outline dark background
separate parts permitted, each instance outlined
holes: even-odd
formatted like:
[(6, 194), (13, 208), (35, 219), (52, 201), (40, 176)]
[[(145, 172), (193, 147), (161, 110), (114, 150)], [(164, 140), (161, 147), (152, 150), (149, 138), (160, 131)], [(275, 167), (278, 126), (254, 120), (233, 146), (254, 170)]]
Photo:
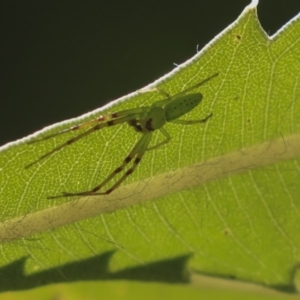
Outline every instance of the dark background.
[[(2, 1), (0, 5), (1, 60), (0, 111), (0, 145), (20, 138), (53, 123), (83, 114), (121, 96), (145, 86), (173, 69), (173, 63), (181, 63), (195, 54), (197, 44), (200, 49), (216, 35), (237, 18), (250, 0), (198, 0), (172, 1), (168, 0), (118, 1), (83, 0), (79, 1), (53, 0)], [(258, 13), (263, 27), (268, 34), (272, 35), (300, 11), (300, 0), (259, 0)]]

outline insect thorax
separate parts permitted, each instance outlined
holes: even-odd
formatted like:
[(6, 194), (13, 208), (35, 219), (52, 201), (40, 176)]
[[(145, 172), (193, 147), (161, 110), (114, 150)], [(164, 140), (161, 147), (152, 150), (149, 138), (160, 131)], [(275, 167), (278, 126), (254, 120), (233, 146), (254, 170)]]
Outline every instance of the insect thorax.
[(141, 124), (145, 131), (153, 131), (159, 129), (165, 125), (167, 121), (166, 120), (165, 110), (161, 107), (152, 107), (148, 113), (146, 117)]

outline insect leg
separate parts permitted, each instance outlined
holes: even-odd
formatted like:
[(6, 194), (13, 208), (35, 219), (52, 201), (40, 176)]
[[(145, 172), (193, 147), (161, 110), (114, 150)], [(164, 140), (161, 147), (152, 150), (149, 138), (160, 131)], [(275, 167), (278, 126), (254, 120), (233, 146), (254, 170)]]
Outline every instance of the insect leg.
[(56, 147), (51, 150), (40, 157), (36, 160), (25, 166), (25, 170), (41, 160), (49, 156), (65, 147), (70, 145), (77, 141), (98, 130), (102, 129), (106, 127), (112, 126), (126, 122), (130, 121), (130, 120), (142, 117), (144, 115), (138, 114), (131, 114), (133, 115), (129, 115), (118, 118), (119, 119), (110, 120), (106, 122), (100, 123), (93, 127), (80, 134), (75, 137), (70, 139)]
[[(129, 154), (124, 160), (122, 164), (117, 168), (100, 184), (89, 191), (75, 193), (71, 193), (65, 192), (62, 195), (46, 197), (50, 199), (62, 197), (78, 196), (101, 195), (105, 195), (109, 194), (119, 186), (129, 175), (133, 173), (143, 156), (146, 151), (151, 139), (152, 133), (146, 133), (141, 138), (133, 148)], [(119, 173), (126, 167), (126, 165), (136, 156), (135, 160), (133, 162), (133, 166), (127, 170), (123, 176), (109, 189), (103, 192), (96, 192), (103, 187)]]
[(49, 139), (57, 136), (63, 134), (73, 131), (76, 131), (85, 128), (90, 127), (98, 123), (99, 123), (110, 120), (117, 119), (124, 116), (135, 114), (140, 114), (149, 110), (149, 108), (147, 107), (140, 107), (138, 108), (130, 109), (117, 112), (106, 115), (100, 116), (95, 119), (79, 124), (75, 125), (71, 127), (52, 134), (48, 135), (44, 137), (27, 142), (29, 144), (31, 144)]
[(166, 92), (160, 89), (161, 88), (156, 88), (156, 91), (160, 93), (166, 97), (166, 99), (161, 100), (154, 103), (153, 103), (152, 107), (161, 107), (167, 104), (173, 99), (185, 94), (196, 88), (201, 86), (220, 74), (216, 73), (211, 76), (192, 86), (184, 90), (183, 91), (171, 96)]
[(211, 76), (206, 78), (200, 82), (182, 91), (175, 95), (173, 96), (179, 97), (177, 96), (183, 95), (192, 90), (203, 85), (207, 82), (214, 78), (215, 77), (219, 75), (219, 73), (216, 73), (212, 75)]
[(160, 142), (153, 146), (147, 148), (147, 151), (159, 148), (161, 146), (168, 143), (170, 141), (171, 137), (169, 133), (163, 128), (161, 128), (159, 129), (162, 134), (166, 137), (166, 139)]
[(208, 121), (208, 119), (210, 119), (212, 117), (213, 113), (211, 113), (203, 119), (197, 120), (180, 120), (178, 119), (170, 121), (170, 123), (185, 125), (190, 125), (200, 123), (204, 123)]

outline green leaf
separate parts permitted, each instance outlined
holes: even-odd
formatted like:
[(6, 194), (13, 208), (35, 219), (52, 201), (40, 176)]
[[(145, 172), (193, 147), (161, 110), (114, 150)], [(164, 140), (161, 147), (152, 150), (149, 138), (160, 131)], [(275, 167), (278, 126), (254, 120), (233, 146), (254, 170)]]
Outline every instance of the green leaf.
[[(1, 199), (2, 212), (0, 227), (1, 253), (0, 290), (27, 288), (53, 282), (99, 279), (125, 279), (168, 282), (187, 282), (189, 272), (231, 278), (264, 284), (275, 288), (293, 290), (300, 256), (299, 222), (300, 214), (299, 156), (300, 144), (299, 100), (300, 96), (300, 15), (296, 17), (272, 38), (268, 37), (258, 23), (255, 0), (235, 22), (192, 59), (149, 86), (79, 118), (51, 126), (29, 137), (2, 147), (0, 155)], [(200, 119), (212, 112), (214, 116), (204, 124), (186, 126), (171, 124), (164, 126), (172, 138), (168, 144), (147, 153), (134, 173), (128, 177), (119, 189), (107, 196), (47, 199), (64, 191), (73, 192), (89, 190), (97, 185), (119, 166), (142, 135), (126, 124), (107, 128), (96, 132), (26, 169), (27, 165), (77, 133), (73, 132), (41, 142), (28, 145), (30, 141), (114, 111), (149, 105), (164, 98), (158, 93), (150, 90), (155, 87), (174, 95), (210, 76), (219, 72), (219, 76), (195, 90), (204, 96), (201, 104), (187, 115), (185, 119)], [(154, 132), (152, 143), (157, 143), (164, 138), (159, 132)]]

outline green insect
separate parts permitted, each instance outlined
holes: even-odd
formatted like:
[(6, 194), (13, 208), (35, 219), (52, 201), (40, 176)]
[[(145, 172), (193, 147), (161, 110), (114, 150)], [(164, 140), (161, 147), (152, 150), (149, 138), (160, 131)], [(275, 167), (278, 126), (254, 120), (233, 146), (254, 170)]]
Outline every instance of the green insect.
[[(109, 176), (98, 185), (91, 190), (73, 193), (69, 192), (64, 192), (60, 195), (46, 197), (50, 199), (62, 197), (81, 196), (106, 195), (112, 192), (131, 174), (132, 174), (142, 159), (146, 151), (153, 150), (169, 142), (171, 138), (169, 134), (164, 127), (167, 122), (184, 125), (190, 125), (200, 123), (205, 123), (212, 115), (212, 113), (200, 120), (180, 120), (179, 118), (194, 109), (201, 101), (203, 97), (201, 93), (186, 94), (190, 91), (201, 86), (220, 74), (216, 73), (211, 76), (175, 95), (171, 96), (167, 93), (161, 90), (157, 89), (159, 93), (163, 94), (166, 98), (153, 103), (150, 107), (139, 107), (121, 111), (98, 117), (97, 119), (79, 124), (72, 127), (36, 140), (28, 142), (30, 144), (46, 140), (65, 133), (85, 128), (90, 128), (85, 131), (70, 139), (58, 146), (54, 148), (26, 166), (26, 169), (30, 167), (54, 153), (96, 131), (108, 127), (124, 123), (126, 123), (136, 131), (143, 135), (125, 158), (122, 164), (115, 169)], [(133, 159), (133, 164), (123, 175), (120, 179), (115, 182), (111, 187), (102, 192), (99, 191), (129, 164)], [(149, 146), (153, 133), (158, 129), (165, 137), (165, 139), (153, 146)]]

